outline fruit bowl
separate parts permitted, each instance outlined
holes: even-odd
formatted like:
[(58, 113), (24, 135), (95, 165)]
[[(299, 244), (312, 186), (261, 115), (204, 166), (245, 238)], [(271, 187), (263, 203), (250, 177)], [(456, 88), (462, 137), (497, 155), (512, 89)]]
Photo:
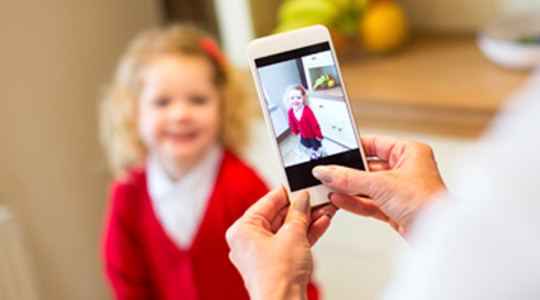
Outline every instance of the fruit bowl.
[(335, 80), (334, 79), (331, 75), (327, 74), (323, 74), (318, 78), (316, 79), (315, 83), (312, 88), (313, 90), (320, 89), (325, 89), (334, 87), (336, 84)]
[(479, 34), (477, 40), (478, 46), (486, 57), (496, 64), (506, 68), (524, 70), (531, 69), (540, 66), (540, 15), (532, 15), (528, 16), (512, 17), (496, 21), (486, 26)]

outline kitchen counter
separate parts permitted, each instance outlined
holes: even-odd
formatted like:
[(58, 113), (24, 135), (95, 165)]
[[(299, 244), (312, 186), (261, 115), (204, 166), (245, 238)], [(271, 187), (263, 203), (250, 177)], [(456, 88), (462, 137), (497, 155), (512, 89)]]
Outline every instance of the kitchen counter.
[(314, 91), (310, 91), (310, 94), (313, 96), (325, 97), (330, 98), (336, 98), (334, 97), (342, 98), (343, 94), (342, 89), (340, 85), (337, 85), (331, 88), (320, 88)]
[(488, 124), (508, 96), (522, 84), (527, 76), (527, 72), (511, 71), (496, 67), (484, 57), (476, 45), (474, 37), (416, 37), (401, 51), (389, 56), (372, 56), (351, 52), (338, 54), (343, 78), (348, 91), (359, 126), (380, 127), (391, 130), (397, 128), (411, 131), (474, 137), (479, 135)]

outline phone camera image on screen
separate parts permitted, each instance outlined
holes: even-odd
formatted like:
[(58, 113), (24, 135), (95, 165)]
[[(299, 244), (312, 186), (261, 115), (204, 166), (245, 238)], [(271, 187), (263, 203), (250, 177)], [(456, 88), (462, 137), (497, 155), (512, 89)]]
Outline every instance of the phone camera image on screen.
[(334, 59), (328, 41), (317, 44), (255, 59), (255, 64), (264, 96), (267, 111), (271, 121), (291, 191), (297, 190), (321, 183), (311, 175), (311, 171), (314, 166), (324, 164), (337, 164), (360, 169), (364, 169), (354, 128), (354, 123), (349, 111)]

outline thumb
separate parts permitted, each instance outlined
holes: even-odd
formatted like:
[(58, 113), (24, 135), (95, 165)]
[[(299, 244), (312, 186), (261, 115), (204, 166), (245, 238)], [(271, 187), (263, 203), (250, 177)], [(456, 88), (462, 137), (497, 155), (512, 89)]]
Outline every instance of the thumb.
[(317, 166), (312, 171), (313, 176), (327, 186), (344, 193), (351, 194), (359, 194), (370, 195), (373, 190), (374, 186), (378, 184), (376, 180), (376, 174), (360, 170), (339, 166), (332, 165), (328, 166)]
[(301, 190), (292, 201), (282, 228), (291, 227), (299, 229), (303, 232), (307, 232), (309, 225), (310, 204), (309, 193), (305, 190)]

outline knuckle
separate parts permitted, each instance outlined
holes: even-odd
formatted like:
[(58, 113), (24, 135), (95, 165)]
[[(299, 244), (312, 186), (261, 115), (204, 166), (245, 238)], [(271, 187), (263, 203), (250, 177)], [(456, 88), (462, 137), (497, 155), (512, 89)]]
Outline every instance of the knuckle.
[(427, 144), (422, 142), (418, 142), (418, 147), (423, 151), (427, 152), (431, 152), (432, 150), (431, 146)]
[(306, 218), (302, 216), (295, 216), (291, 221), (291, 223), (296, 224), (295, 226), (299, 227), (306, 228), (309, 226), (309, 222), (308, 222), (307, 218)]
[(377, 194), (381, 186), (385, 186), (385, 182), (388, 176), (391, 176), (391, 173), (386, 173), (385, 175), (387, 176), (382, 176), (382, 172), (381, 174), (377, 173), (371, 173), (370, 176), (371, 176), (371, 180), (367, 181), (365, 185), (365, 193), (370, 196)]
[(345, 191), (351, 193), (355, 193), (364, 192), (365, 188), (371, 181), (369, 175), (363, 171), (361, 171), (350, 169), (346, 169), (343, 178), (345, 187)]
[(229, 245), (235, 240), (235, 236), (237, 235), (237, 223), (234, 223), (226, 232), (225, 236), (226, 240)]
[(420, 155), (425, 156), (433, 157), (434, 155), (432, 147), (428, 144), (421, 142), (415, 142), (415, 147), (417, 150)]
[(354, 175), (350, 170), (346, 169), (340, 169), (338, 179), (341, 184), (342, 188), (346, 189), (344, 190), (349, 190), (353, 187), (355, 178), (354, 179)]

